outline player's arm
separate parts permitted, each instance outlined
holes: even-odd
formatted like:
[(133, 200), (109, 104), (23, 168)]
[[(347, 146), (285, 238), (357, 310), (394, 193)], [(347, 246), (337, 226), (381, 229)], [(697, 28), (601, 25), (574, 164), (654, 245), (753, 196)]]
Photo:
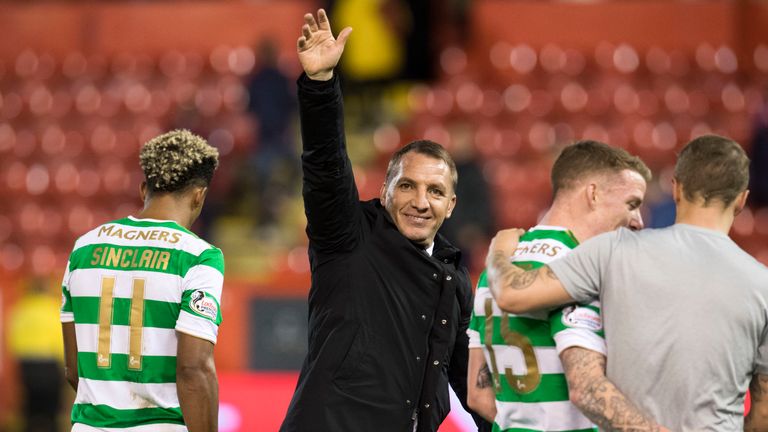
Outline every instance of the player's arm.
[(468, 374), (467, 381), (468, 391), (467, 402), (469, 407), (484, 418), (490, 422), (494, 421), (496, 415), (495, 394), (493, 384), (493, 379), (485, 359), (482, 348), (469, 348)]
[(603, 430), (610, 431), (630, 431), (639, 432), (644, 431), (663, 432), (667, 430), (648, 417), (610, 382), (605, 375), (606, 358), (603, 354), (589, 349), (577, 346), (573, 346), (564, 350), (560, 355), (567, 381), (571, 402), (588, 418)]
[(68, 261), (62, 283), (62, 304), (60, 312), (60, 317), (62, 324), (62, 331), (64, 347), (64, 371), (66, 380), (76, 392), (79, 380), (77, 363), (78, 351), (76, 336), (75, 320), (71, 294), (69, 289), (70, 281), (70, 268), (71, 262)]
[(520, 229), (506, 229), (498, 232), (491, 243), (486, 260), (488, 281), (490, 289), (497, 303), (501, 309), (512, 313), (518, 314), (553, 306), (569, 303), (574, 301), (565, 289), (560, 281), (551, 269), (546, 265), (530, 271), (526, 271), (512, 264), (510, 259), (524, 231)]
[(349, 246), (357, 231), (355, 221), (359, 213), (359, 199), (350, 161), (346, 149), (343, 116), (343, 100), (338, 78), (332, 73), (343, 52), (345, 43), (351, 29), (347, 27), (334, 39), (327, 16), (321, 8), (316, 18), (311, 14), (305, 14), (302, 33), (297, 42), (297, 53), (304, 72), (297, 82), (301, 132), (303, 149), (301, 154), (303, 177), (302, 192), (307, 220), (307, 233), (313, 248), (323, 251), (337, 251)]
[(76, 391), (78, 386), (79, 379), (77, 365), (77, 357), (78, 351), (76, 337), (75, 326), (74, 322), (62, 322), (62, 329), (64, 344), (65, 363), (64, 368), (65, 378), (72, 388)]
[[(472, 312), (473, 297), (471, 288), (468, 283), (461, 285), (461, 289), (457, 291), (457, 296), (460, 300), (460, 318), (453, 350), (449, 364), (448, 373), (449, 383), (462, 405), (472, 416), (478, 428), (478, 432), (489, 432), (492, 428), (491, 423), (486, 422), (485, 416), (469, 405), (469, 391), (471, 384), (468, 380), (468, 372), (470, 347), (477, 343), (468, 335)], [(466, 269), (462, 269), (465, 278), (459, 278), (469, 281), (469, 276)]]
[(745, 419), (744, 430), (751, 432), (763, 432), (768, 431), (768, 375), (760, 374), (754, 374), (750, 384), (751, 408), (749, 414)]
[(186, 426), (190, 432), (217, 432), (218, 408), (218, 385), (213, 354), (214, 344), (210, 341), (177, 331), (178, 338), (177, 355), (177, 389), (179, 402)]

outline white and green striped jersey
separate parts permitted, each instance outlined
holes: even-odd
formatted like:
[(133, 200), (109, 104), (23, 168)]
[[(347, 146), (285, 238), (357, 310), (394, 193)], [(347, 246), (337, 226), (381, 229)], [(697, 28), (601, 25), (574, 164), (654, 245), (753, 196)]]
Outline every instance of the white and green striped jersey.
[[(605, 353), (605, 344), (598, 303), (546, 312), (516, 315), (502, 312), (491, 295), (484, 271), (479, 278), (471, 321), (468, 330), (470, 348), (482, 348), (494, 383), (497, 413), (492, 431), (519, 432), (552, 431), (597, 431), (596, 427), (569, 402), (567, 383), (558, 353), (569, 346), (579, 346)], [(570, 231), (561, 227), (538, 225), (522, 235), (512, 258), (515, 264), (526, 269), (537, 268), (570, 252), (579, 243)]]
[(220, 303), (223, 281), (224, 261), (222, 252), (174, 222), (128, 217), (99, 226), (78, 239), (71, 254), (62, 285), (63, 292), (61, 322), (75, 322), (79, 384), (71, 418), (74, 431), (186, 431), (177, 395), (176, 378), (177, 331), (216, 343), (221, 316)]

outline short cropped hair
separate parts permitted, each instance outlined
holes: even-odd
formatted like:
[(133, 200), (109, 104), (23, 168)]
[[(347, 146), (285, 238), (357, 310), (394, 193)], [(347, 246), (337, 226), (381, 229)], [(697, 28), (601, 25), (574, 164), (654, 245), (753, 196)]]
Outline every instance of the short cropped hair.
[(624, 170), (634, 171), (641, 175), (646, 182), (650, 181), (652, 177), (651, 171), (639, 157), (631, 155), (625, 150), (617, 147), (613, 147), (601, 142), (590, 140), (582, 140), (565, 147), (555, 162), (551, 171), (551, 179), (553, 190), (553, 195), (557, 196), (558, 191), (571, 188), (577, 181), (587, 175), (603, 173), (618, 173)]
[(450, 155), (444, 147), (439, 144), (429, 140), (416, 140), (399, 149), (391, 158), (388, 165), (385, 178), (385, 184), (388, 186), (395, 176), (398, 169), (401, 163), (402, 157), (409, 152), (414, 152), (432, 157), (443, 161), (449, 166), (453, 189), (455, 192), (458, 181), (458, 175), (455, 163)]
[(678, 157), (674, 173), (675, 178), (682, 186), (683, 192), (686, 199), (693, 202), (699, 197), (703, 199), (705, 207), (713, 200), (719, 200), (727, 207), (735, 200), (740, 193), (747, 189), (749, 181), (749, 166), (750, 160), (741, 146), (731, 139), (716, 135), (704, 135), (690, 141), (682, 150)]
[(183, 129), (171, 131), (153, 138), (144, 144), (139, 155), (140, 165), (144, 173), (148, 188), (150, 192), (179, 192), (193, 185), (208, 187), (210, 183), (214, 172), (218, 165), (218, 150), (210, 145), (201, 137)]

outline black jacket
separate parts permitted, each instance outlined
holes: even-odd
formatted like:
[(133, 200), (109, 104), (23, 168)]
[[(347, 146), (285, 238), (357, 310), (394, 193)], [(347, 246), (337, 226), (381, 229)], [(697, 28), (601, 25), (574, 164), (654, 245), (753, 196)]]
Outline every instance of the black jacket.
[(460, 252), (438, 234), (431, 257), (401, 234), (378, 200), (360, 202), (345, 145), (342, 98), (337, 77), (327, 82), (315, 82), (302, 75), (298, 82), (303, 144), (303, 194), (307, 218), (312, 284), (309, 296), (309, 346), (296, 389), (280, 431), (362, 431), (411, 432), (418, 417), (418, 431), (435, 431), (449, 411), (448, 382), (464, 402), (466, 398), (466, 379), (468, 354), (466, 333), (472, 306), (472, 293), (467, 270), (459, 265)]

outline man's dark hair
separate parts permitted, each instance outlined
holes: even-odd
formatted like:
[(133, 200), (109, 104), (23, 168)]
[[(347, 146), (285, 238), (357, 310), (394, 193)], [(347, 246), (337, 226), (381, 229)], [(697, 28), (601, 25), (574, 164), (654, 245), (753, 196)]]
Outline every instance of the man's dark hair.
[(401, 163), (402, 157), (409, 152), (414, 152), (432, 157), (444, 161), (449, 167), (451, 175), (453, 189), (455, 192), (458, 180), (458, 176), (455, 163), (450, 155), (444, 147), (439, 144), (429, 140), (416, 140), (399, 149), (398, 151), (394, 153), (389, 162), (386, 173), (385, 184), (389, 185), (391, 180), (395, 177), (397, 170)]
[(605, 173), (618, 173), (624, 170), (633, 170), (642, 176), (647, 183), (652, 179), (652, 173), (639, 157), (631, 155), (625, 150), (617, 147), (613, 147), (601, 142), (590, 140), (582, 140), (565, 147), (555, 162), (551, 171), (551, 179), (554, 196), (557, 196), (558, 191), (572, 187), (579, 179), (586, 175)]
[(682, 150), (678, 157), (674, 173), (675, 178), (682, 186), (684, 196), (686, 200), (694, 202), (700, 197), (706, 206), (713, 200), (718, 200), (728, 207), (740, 193), (747, 189), (749, 180), (749, 166), (750, 160), (741, 146), (731, 139), (716, 135), (704, 135), (690, 141)]
[(153, 138), (143, 145), (139, 155), (140, 165), (145, 175), (148, 188), (150, 192), (179, 192), (193, 185), (208, 187), (210, 183), (214, 172), (218, 165), (218, 150), (210, 145), (202, 138), (186, 130), (175, 130)]

